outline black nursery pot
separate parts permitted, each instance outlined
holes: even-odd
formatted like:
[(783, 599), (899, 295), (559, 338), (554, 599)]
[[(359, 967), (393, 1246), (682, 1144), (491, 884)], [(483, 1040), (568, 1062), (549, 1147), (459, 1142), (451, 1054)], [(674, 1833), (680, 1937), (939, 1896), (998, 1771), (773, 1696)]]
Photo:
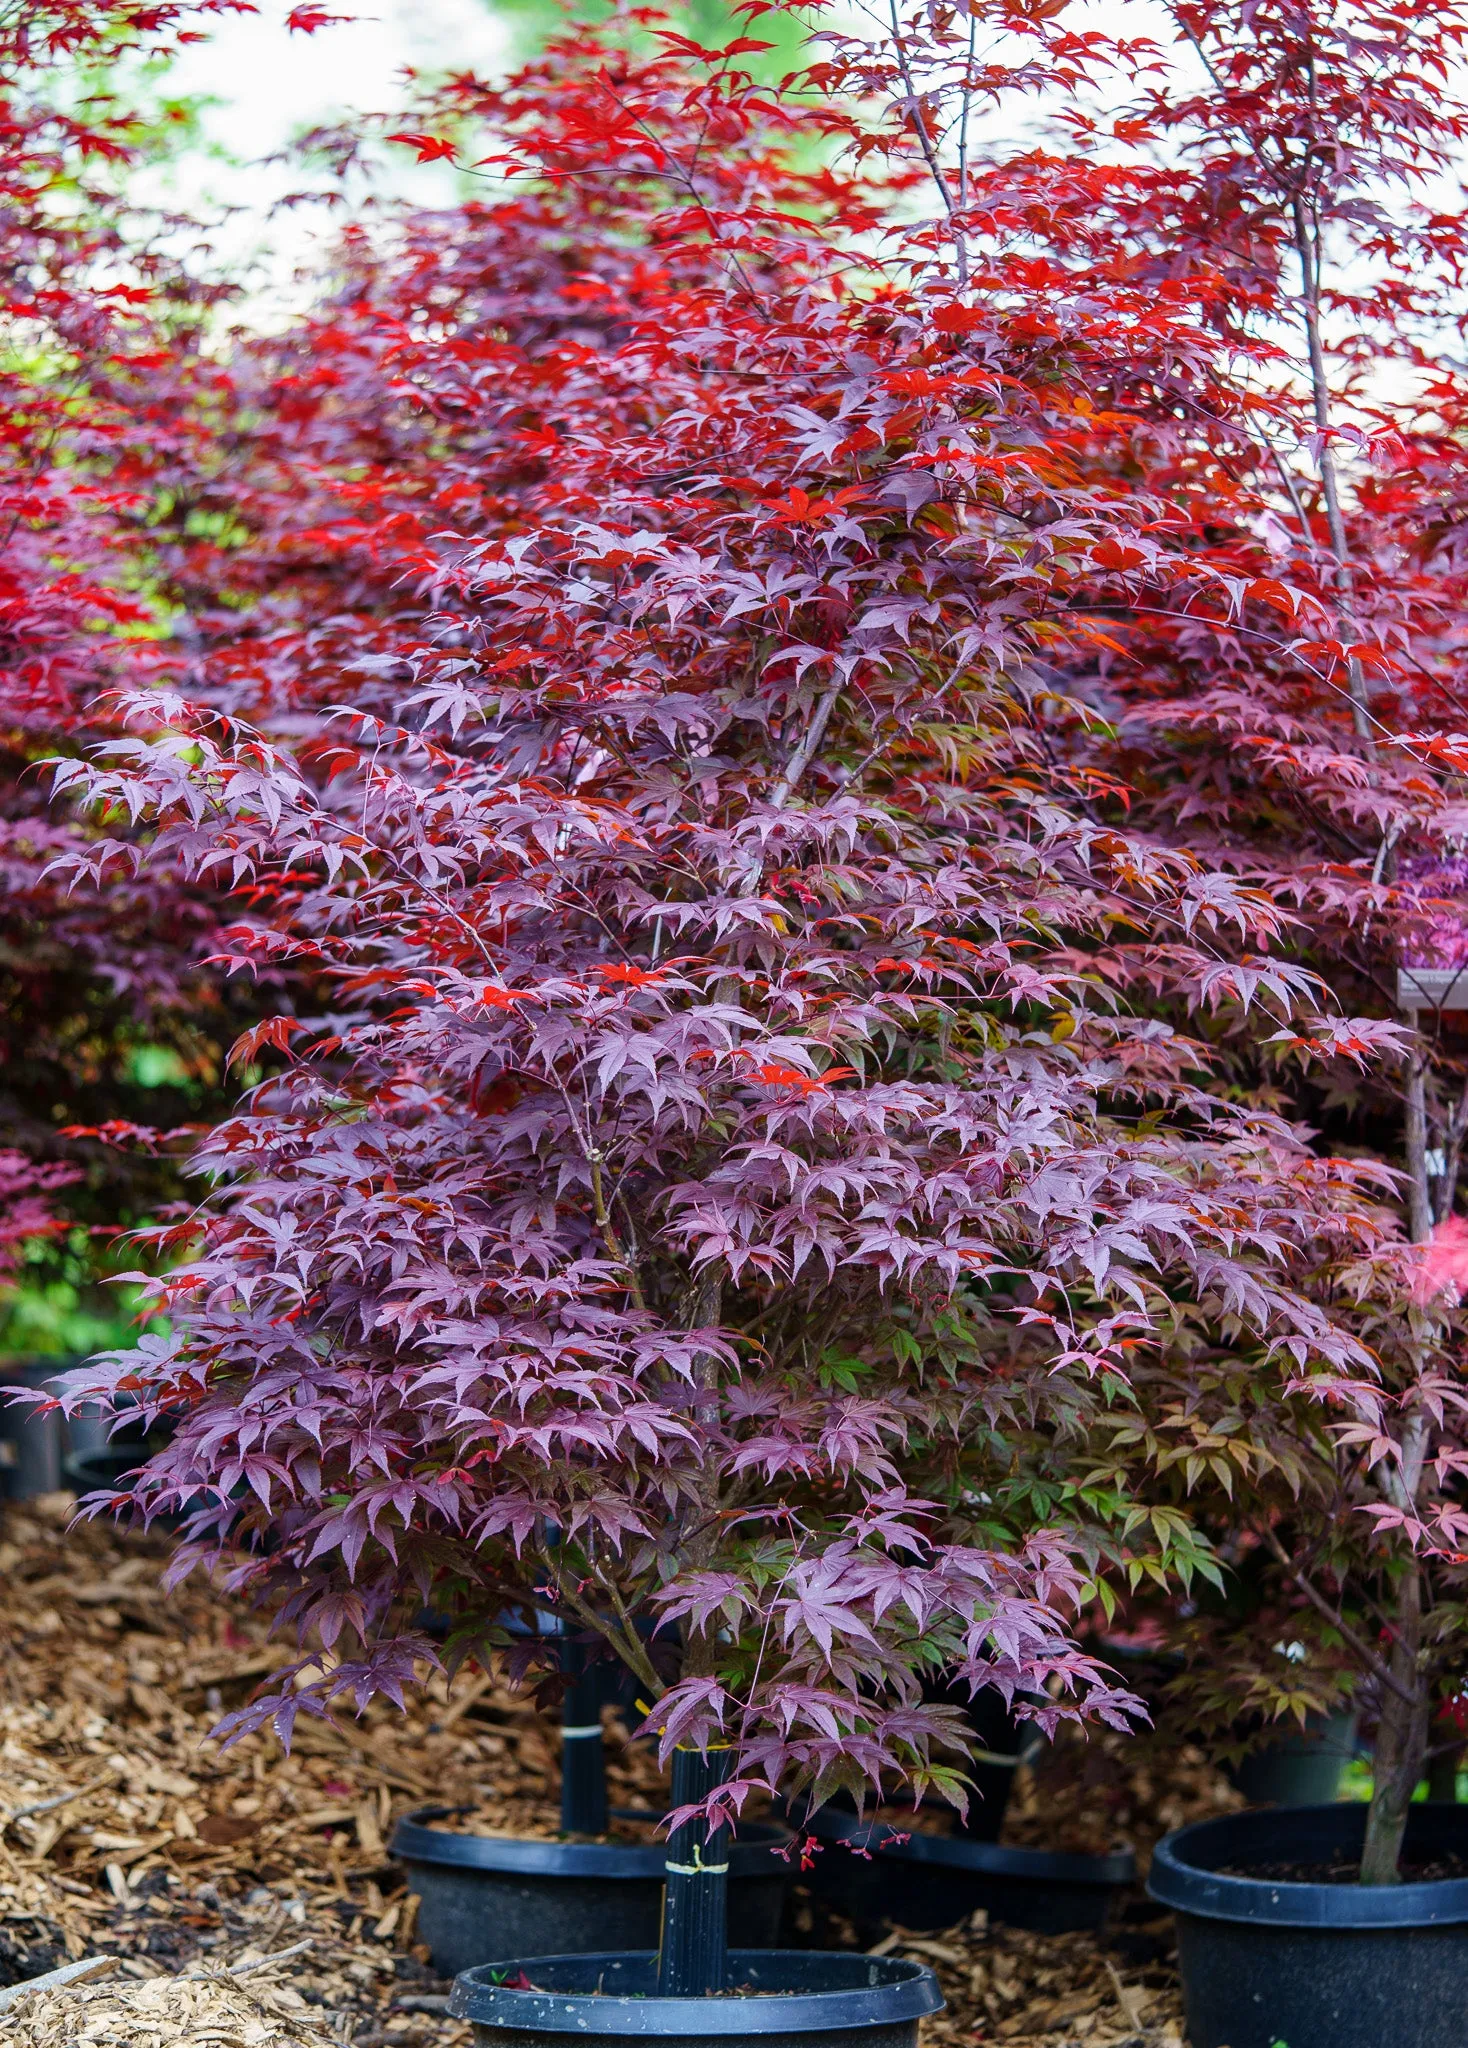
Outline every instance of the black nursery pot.
[[(711, 2044), (755, 2039), (765, 2048), (801, 2043), (807, 2048), (916, 2048), (920, 2018), (942, 2009), (944, 2002), (931, 1970), (911, 1961), (840, 1953), (735, 1949), (729, 1955), (731, 1994), (687, 1998), (658, 1996), (656, 1953), (613, 1953), (535, 1958), (497, 1969), (478, 1967), (458, 1976), (450, 2001), (450, 2015), (470, 2020), (482, 2048), (540, 2048), (574, 2037), (585, 2048), (620, 2048), (631, 2039), (656, 2039), (665, 2048), (711, 2048)], [(514, 1988), (494, 1979), (512, 1975), (529, 1979), (532, 1988)]]
[[(62, 1468), (63, 1482), (80, 1496), (100, 1489), (127, 1490), (129, 1481), (153, 1454), (169, 1445), (177, 1431), (177, 1417), (155, 1416), (146, 1423), (140, 1415), (127, 1412), (138, 1405), (130, 1396), (118, 1398), (115, 1413), (96, 1405), (82, 1410), (67, 1419)], [(158, 1527), (180, 1527), (184, 1517), (176, 1515), (154, 1518)]]
[[(1015, 1783), (1015, 1772), (1039, 1736), (1034, 1724), (1020, 1721), (997, 1690), (987, 1687), (971, 1700), (959, 1685), (929, 1688), (933, 1699), (961, 1708), (981, 1748), (965, 1769), (974, 1789), (961, 1831), (968, 1840), (997, 1842)], [(1043, 1738), (1039, 1738), (1037, 1747), (1044, 1749)]]
[[(44, 1413), (31, 1404), (0, 1399), (0, 1499), (22, 1500), (57, 1491), (62, 1486), (64, 1454), (69, 1428), (59, 1411)], [(50, 1391), (56, 1378), (84, 1361), (71, 1355), (17, 1356), (0, 1359), (0, 1397), (6, 1389), (22, 1388)]]
[(996, 1921), (1048, 1933), (1095, 1929), (1104, 1923), (1119, 1894), (1135, 1881), (1135, 1862), (1130, 1850), (1104, 1855), (1068, 1854), (1002, 1846), (961, 1836), (941, 1837), (905, 1831), (828, 1806), (808, 1817), (801, 1830), (823, 1844), (803, 1882), (866, 1933), (893, 1921), (911, 1930), (947, 1927), (982, 1907)]
[[(429, 1947), (435, 1968), (444, 1976), (540, 1951), (562, 1958), (593, 1951), (640, 1950), (657, 1944), (659, 1934), (667, 1846), (661, 1842), (628, 1845), (503, 1838), (455, 1831), (430, 1824), (452, 1814), (453, 1808), (422, 1808), (397, 1824), (390, 1850), (406, 1867), (409, 1890), (419, 1895), (418, 1936)], [(740, 1949), (770, 1948), (778, 1939), (792, 1868), (778, 1852), (790, 1845), (789, 1832), (780, 1826), (742, 1823), (729, 1849), (729, 1941)], [(656, 1819), (660, 1816), (622, 1811), (620, 1818)]]
[[(165, 1447), (172, 1435), (172, 1427), (162, 1423), (149, 1432), (130, 1422), (117, 1431), (110, 1440), (70, 1451), (62, 1460), (62, 1474), (65, 1484), (81, 1498), (100, 1491), (131, 1492), (133, 1478), (154, 1452)], [(155, 1531), (180, 1531), (189, 1519), (185, 1512), (173, 1511), (155, 1514), (150, 1525)]]
[[(1191, 1825), (1165, 1838), (1155, 1852), (1147, 1890), (1176, 1913), (1188, 2039), (1198, 2048), (1416, 2048), (1468, 2048), (1468, 1879), (1434, 1880), (1379, 1887), (1230, 1874), (1282, 1865), (1356, 1863), (1364, 1841), (1365, 1805), (1340, 1804), (1242, 1813)], [(1468, 1808), (1417, 1804), (1408, 1821), (1403, 1862), (1423, 1864), (1443, 1855), (1468, 1856)]]
[(127, 1483), (147, 1459), (153, 1446), (135, 1441), (114, 1443), (68, 1454), (63, 1461), (63, 1472), (70, 1486), (81, 1496), (101, 1489), (130, 1490)]
[(1229, 1774), (1250, 1805), (1311, 1806), (1334, 1801), (1338, 1796), (1342, 1775), (1355, 1750), (1357, 1716), (1353, 1711), (1328, 1716), (1310, 1715), (1302, 1727), (1288, 1726), (1274, 1741), (1249, 1753)]

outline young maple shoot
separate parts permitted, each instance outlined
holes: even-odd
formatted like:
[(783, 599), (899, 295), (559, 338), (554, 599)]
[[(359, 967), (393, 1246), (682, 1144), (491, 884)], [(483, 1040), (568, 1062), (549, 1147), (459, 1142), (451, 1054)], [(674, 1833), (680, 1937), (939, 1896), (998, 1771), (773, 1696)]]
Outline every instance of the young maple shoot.
[[(777, 91), (638, 15), (629, 27), (574, 31), (502, 88), (461, 77), (396, 133), (454, 141), (491, 182), (459, 211), (352, 229), (336, 299), (251, 361), (263, 453), (235, 574), (258, 579), (265, 619), (215, 610), (189, 691), (134, 693), (128, 738), (58, 776), (99, 822), (71, 874), (217, 877), (241, 892), (229, 963), (288, 969), (327, 991), (320, 1012), (269, 1019), (236, 1049), (269, 1070), (197, 1149), (202, 1208), (154, 1240), (176, 1263), (152, 1293), (173, 1329), (78, 1376), (177, 1422), (137, 1488), (146, 1510), (189, 1517), (177, 1570), (218, 1556), (303, 1639), (303, 1662), (229, 1723), (235, 1732), (404, 1691), (435, 1654), (412, 1618), (430, 1600), (457, 1617), (450, 1657), (534, 1659), (508, 1620), (546, 1612), (631, 1667), (666, 1755), (719, 1750), (728, 1771), (682, 1804), (718, 1823), (763, 1791), (962, 1797), (971, 1732), (941, 1690), (994, 1688), (1043, 1725), (1086, 1715), (1125, 1727), (1137, 1704), (1073, 1640), (1074, 1615), (1122, 1549), (1128, 1501), (1089, 1496), (1071, 1476), (1101, 1413), (1197, 1322), (1240, 1332), (1299, 1372), (1367, 1375), (1361, 1342), (1298, 1284), (1347, 1249), (1361, 1209), (1350, 1171), (1318, 1159), (1284, 1119), (1211, 1085), (1211, 1049), (1160, 1011), (1286, 1016), (1316, 993), (1270, 892), (1126, 822), (1088, 692), (1099, 576), (1163, 610), (1198, 587), (1237, 616), (1245, 603), (1148, 496), (1085, 473), (1092, 392), (1119, 392), (1109, 433), (1149, 435), (1162, 390), (1139, 362), (1133, 286), (976, 265), (969, 148), (930, 126), (988, 89), (947, 27), (899, 17), (885, 39), (829, 38), (809, 76)], [(1145, 346), (1204, 375), (1207, 330), (1150, 297)], [(362, 644), (312, 607), (311, 577), (269, 579), (298, 544), (362, 613)], [(310, 529), (292, 506), (292, 465), (309, 481)], [(111, 815), (144, 820), (146, 838), (109, 838)]]

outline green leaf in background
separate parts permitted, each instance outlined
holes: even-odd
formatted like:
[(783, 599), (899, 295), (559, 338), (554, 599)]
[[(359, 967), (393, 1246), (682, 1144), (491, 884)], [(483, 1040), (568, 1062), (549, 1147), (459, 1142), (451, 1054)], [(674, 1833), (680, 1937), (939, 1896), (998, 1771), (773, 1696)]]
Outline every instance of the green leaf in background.
[[(0, 1355), (80, 1356), (136, 1343), (141, 1330), (134, 1318), (140, 1297), (138, 1288), (107, 1283), (107, 1255), (86, 1228), (78, 1226), (55, 1238), (32, 1239), (23, 1250), (16, 1279), (0, 1287)], [(156, 1321), (147, 1327), (161, 1332), (166, 1326)]]

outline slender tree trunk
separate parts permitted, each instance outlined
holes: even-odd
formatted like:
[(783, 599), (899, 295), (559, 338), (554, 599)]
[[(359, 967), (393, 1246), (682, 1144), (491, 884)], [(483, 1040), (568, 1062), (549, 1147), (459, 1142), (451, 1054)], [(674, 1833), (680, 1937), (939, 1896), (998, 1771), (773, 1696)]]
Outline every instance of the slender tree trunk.
[[(1304, 202), (1296, 195), (1291, 206), (1302, 285), (1302, 308), (1310, 367), (1314, 412), (1320, 451), (1317, 460), (1341, 602), (1341, 636), (1360, 637), (1354, 616), (1355, 594), (1352, 560), (1342, 511), (1331, 436), (1331, 391), (1320, 326), (1320, 251), (1318, 234), (1312, 235)], [(1358, 656), (1347, 657), (1348, 692), (1356, 734), (1374, 751), (1374, 734), (1364, 673)]]
[[(728, 1989), (727, 1900), (729, 1832), (726, 1826), (710, 1830), (703, 1821), (687, 1822), (671, 1833), (667, 1845), (657, 1987), (660, 1997), (705, 1997)], [(673, 1759), (672, 1796), (674, 1807), (701, 1799), (728, 1778), (733, 1753), (727, 1750), (696, 1752), (679, 1750)]]
[[(1399, 1588), (1388, 1666), (1394, 1685), (1383, 1687), (1374, 1758), (1374, 1789), (1368, 1816), (1360, 1874), (1362, 1884), (1385, 1885), (1400, 1882), (1400, 1855), (1410, 1803), (1425, 1769), (1429, 1735), (1429, 1692), (1420, 1669), (1423, 1625), (1421, 1567), (1413, 1555), (1407, 1561)], [(1405, 1146), (1409, 1179), (1409, 1236), (1420, 1244), (1432, 1236), (1432, 1217), (1426, 1159), (1425, 1053), (1419, 1038), (1409, 1055), (1406, 1078)], [(1396, 1508), (1413, 1512), (1427, 1443), (1426, 1420), (1419, 1409), (1410, 1416), (1403, 1438), (1401, 1472), (1389, 1471), (1388, 1494)]]
[(1406, 1076), (1405, 1152), (1409, 1181), (1409, 1234), (1414, 1242), (1423, 1243), (1430, 1239), (1432, 1232), (1432, 1214), (1427, 1166), (1426, 1058), (1420, 1037), (1408, 1057)]
[(1374, 1789), (1368, 1815), (1359, 1879), (1365, 1885), (1388, 1885), (1400, 1882), (1399, 1861), (1409, 1807), (1425, 1767), (1429, 1732), (1428, 1696), (1419, 1668), (1422, 1634), (1422, 1586), (1420, 1568), (1412, 1559), (1400, 1587), (1388, 1668), (1407, 1698), (1392, 1687), (1383, 1687), (1374, 1761)]

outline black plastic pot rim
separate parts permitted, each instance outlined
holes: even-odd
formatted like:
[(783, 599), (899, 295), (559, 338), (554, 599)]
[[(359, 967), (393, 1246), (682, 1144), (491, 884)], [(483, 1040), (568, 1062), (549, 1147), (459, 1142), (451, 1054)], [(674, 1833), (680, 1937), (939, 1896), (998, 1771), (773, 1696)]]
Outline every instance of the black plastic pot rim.
[[(29, 1391), (39, 1391), (48, 1386), (51, 1381), (84, 1361), (81, 1357), (69, 1355), (15, 1354), (0, 1360), (0, 1389), (8, 1393), (23, 1387)], [(19, 1413), (35, 1413), (33, 1406), (16, 1403)]]
[[(390, 1843), (391, 1853), (406, 1863), (473, 1871), (585, 1878), (662, 1879), (667, 1852), (665, 1844), (583, 1843), (485, 1835), (431, 1825), (456, 1814), (454, 1807), (437, 1806), (417, 1809), (399, 1821)], [(777, 1852), (788, 1849), (792, 1839), (788, 1829), (772, 1824), (742, 1822), (728, 1852), (730, 1878), (786, 1874)], [(613, 1818), (661, 1821), (663, 1815), (645, 1810), (613, 1809)]]
[[(642, 1966), (655, 1982), (656, 1953), (622, 1953), (538, 1958), (473, 1968), (455, 1979), (448, 2014), (484, 2026), (529, 2031), (612, 2034), (646, 2038), (661, 2035), (696, 2035), (728, 2039), (795, 2032), (822, 2032), (907, 2022), (942, 2010), (944, 2001), (931, 1969), (904, 1959), (850, 1957), (851, 1964), (870, 1963), (873, 1982), (837, 1990), (715, 1995), (693, 1998), (511, 1988), (494, 1978), (516, 1972), (531, 1976), (569, 1970), (575, 1976), (630, 1964)], [(730, 1964), (734, 1977), (767, 1975), (785, 1965), (793, 1975), (814, 1961), (814, 1951), (731, 1951)]]
[(81, 1453), (68, 1453), (62, 1462), (64, 1476), (92, 1485), (115, 1486), (120, 1480), (134, 1477), (151, 1455), (146, 1447), (134, 1444), (102, 1447)]
[(1130, 1883), (1135, 1875), (1135, 1855), (1129, 1850), (1093, 1855), (1004, 1846), (957, 1836), (940, 1836), (906, 1831), (888, 1822), (869, 1822), (827, 1806), (800, 1824), (818, 1837), (840, 1841), (856, 1852), (1038, 1883), (1053, 1882), (1109, 1888)]
[[(1468, 1924), (1468, 1878), (1374, 1886), (1345, 1883), (1312, 1883), (1233, 1875), (1211, 1867), (1207, 1859), (1227, 1860), (1232, 1852), (1222, 1845), (1254, 1823), (1292, 1824), (1303, 1834), (1313, 1822), (1340, 1836), (1340, 1849), (1359, 1848), (1365, 1825), (1365, 1806), (1340, 1805), (1256, 1810), (1194, 1823), (1165, 1837), (1156, 1847), (1147, 1883), (1148, 1894), (1159, 1903), (1194, 1917), (1269, 1926), (1363, 1931)], [(1468, 1811), (1463, 1809), (1463, 1841), (1468, 1847)]]

